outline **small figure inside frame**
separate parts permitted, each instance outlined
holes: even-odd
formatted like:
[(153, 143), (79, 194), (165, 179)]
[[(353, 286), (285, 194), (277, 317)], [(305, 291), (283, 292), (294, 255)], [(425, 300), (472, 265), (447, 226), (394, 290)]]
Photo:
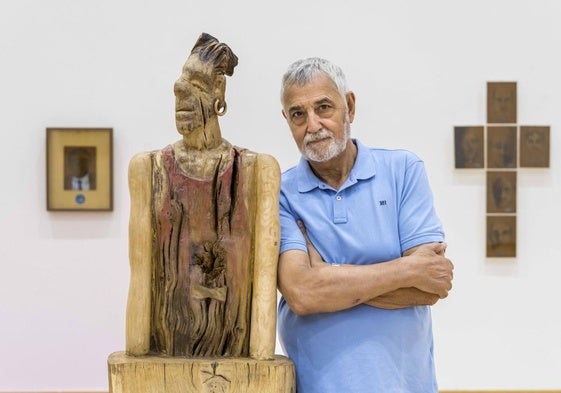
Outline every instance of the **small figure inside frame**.
[(64, 190), (74, 190), (79, 191), (96, 190), (96, 146), (64, 146)]

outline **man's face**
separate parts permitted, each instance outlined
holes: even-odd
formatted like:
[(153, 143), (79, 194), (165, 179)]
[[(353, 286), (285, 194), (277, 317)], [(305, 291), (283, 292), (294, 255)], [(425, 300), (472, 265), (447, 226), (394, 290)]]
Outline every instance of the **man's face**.
[(182, 74), (174, 84), (176, 119), (176, 126), (179, 133), (185, 136), (194, 131), (203, 127), (207, 119), (212, 115), (213, 111), (212, 93), (214, 88), (214, 79), (211, 70), (200, 61), (197, 55), (191, 55), (187, 60), (183, 67)]
[(343, 98), (330, 78), (324, 74), (320, 74), (311, 82), (303, 86), (290, 86), (285, 90), (283, 98), (283, 115), (287, 121), (299, 150), (306, 159), (317, 162), (327, 161), (341, 154), (345, 148), (350, 137), (350, 124), (354, 118), (354, 97), (350, 92), (347, 96), (347, 103)]

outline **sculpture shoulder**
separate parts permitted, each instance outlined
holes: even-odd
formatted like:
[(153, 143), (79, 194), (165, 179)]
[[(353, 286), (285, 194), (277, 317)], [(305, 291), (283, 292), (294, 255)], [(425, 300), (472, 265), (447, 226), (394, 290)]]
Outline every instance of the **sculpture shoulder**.
[(256, 155), (256, 164), (258, 176), (259, 180), (268, 182), (276, 185), (280, 184), (280, 177), (281, 177), (279, 164), (276, 159), (272, 156), (267, 154), (260, 153)]
[(152, 164), (152, 158), (155, 152), (142, 152), (134, 155), (131, 159), (129, 163), (128, 170), (129, 178), (135, 177), (139, 175), (144, 175), (151, 172)]
[(154, 152), (150, 152), (146, 151), (144, 152), (136, 153), (131, 159), (129, 163), (129, 167), (135, 167), (144, 165), (151, 160), (153, 153)]
[(256, 162), (259, 168), (269, 171), (272, 173), (275, 172), (279, 172), (280, 174), (280, 170), (279, 165), (276, 159), (272, 156), (268, 154), (261, 153), (257, 153), (256, 156)]

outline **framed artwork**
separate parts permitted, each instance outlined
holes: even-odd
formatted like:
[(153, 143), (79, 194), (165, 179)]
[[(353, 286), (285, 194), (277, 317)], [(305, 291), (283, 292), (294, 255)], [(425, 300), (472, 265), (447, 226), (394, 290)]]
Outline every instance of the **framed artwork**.
[(513, 216), (487, 216), (487, 257), (516, 257), (516, 216), (512, 215)]
[(516, 82), (487, 82), (487, 123), (516, 123), (517, 119), (517, 87)]
[(486, 173), (486, 247), (487, 257), (516, 258), (517, 204), (517, 168), (550, 168), (550, 126), (536, 125), (517, 125), (517, 82), (487, 82), (487, 124), (480, 126), (454, 126), (454, 137), (455, 168), (484, 168)]
[(550, 153), (550, 126), (520, 126), (520, 140), (519, 144), (520, 148), (520, 167), (537, 167), (542, 168), (549, 167)]
[(454, 128), (455, 134), (455, 168), (484, 168), (484, 126), (459, 126)]
[(517, 171), (487, 171), (487, 213), (515, 213), (516, 209)]
[(113, 179), (112, 128), (46, 128), (46, 149), (47, 211), (63, 210), (80, 211), (111, 211), (113, 207), (113, 192), (112, 187)]
[(488, 133), (487, 138), (487, 166), (490, 168), (516, 168), (517, 150), (517, 126), (488, 126), (487, 129)]

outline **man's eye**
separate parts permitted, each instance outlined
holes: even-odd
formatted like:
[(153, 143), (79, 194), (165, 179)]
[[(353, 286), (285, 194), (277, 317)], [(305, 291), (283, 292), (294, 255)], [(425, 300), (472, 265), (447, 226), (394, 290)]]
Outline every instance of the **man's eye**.
[(326, 104), (322, 104), (316, 108), (316, 113), (321, 116), (322, 115), (328, 115), (332, 113), (333, 109), (334, 108), (330, 105)]
[(303, 112), (299, 111), (295, 112), (293, 112), (291, 116), (292, 116), (293, 119), (297, 119), (302, 117), (303, 116)]

